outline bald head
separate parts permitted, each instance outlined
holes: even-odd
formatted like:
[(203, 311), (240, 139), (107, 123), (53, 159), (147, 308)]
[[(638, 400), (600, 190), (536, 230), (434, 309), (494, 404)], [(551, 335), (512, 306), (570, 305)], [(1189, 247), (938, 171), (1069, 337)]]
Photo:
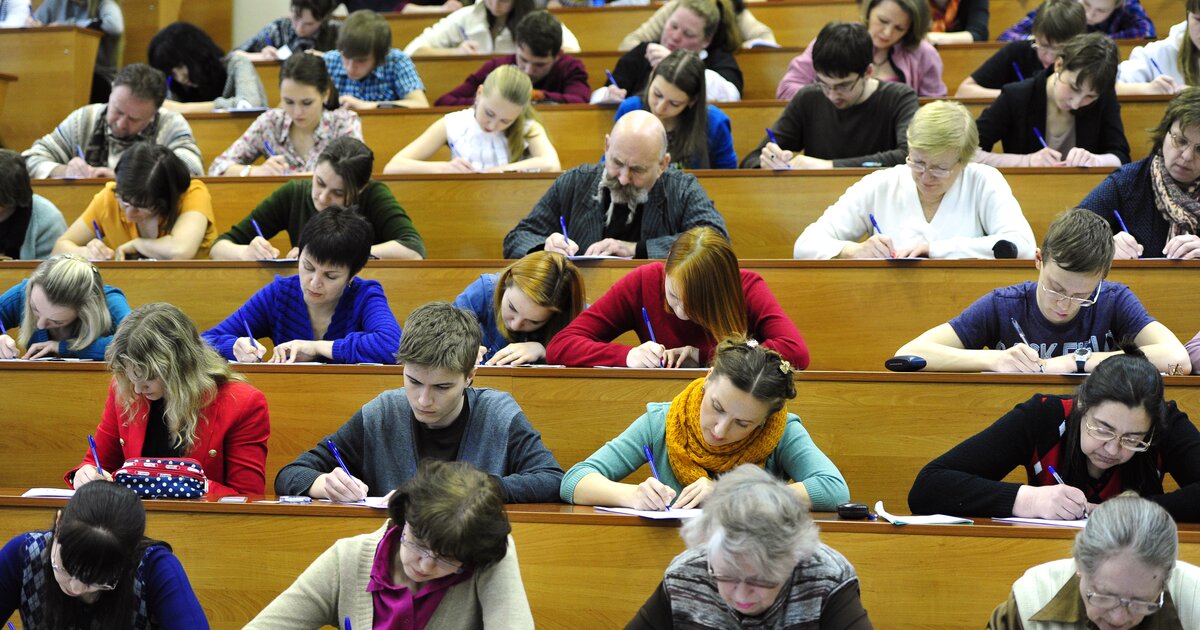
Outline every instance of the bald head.
[(667, 151), (667, 133), (659, 119), (649, 112), (642, 110), (634, 110), (624, 115), (616, 122), (610, 135), (606, 137), (606, 160), (605, 169), (609, 179), (617, 181), (623, 186), (630, 186), (644, 192), (650, 189), (670, 163), (670, 157)]
[(639, 109), (627, 113), (615, 123), (610, 136), (610, 143), (615, 143), (619, 138), (624, 143), (633, 144), (642, 147), (646, 150), (653, 153), (656, 161), (661, 159), (665, 153), (668, 145), (667, 133), (660, 119), (648, 111)]

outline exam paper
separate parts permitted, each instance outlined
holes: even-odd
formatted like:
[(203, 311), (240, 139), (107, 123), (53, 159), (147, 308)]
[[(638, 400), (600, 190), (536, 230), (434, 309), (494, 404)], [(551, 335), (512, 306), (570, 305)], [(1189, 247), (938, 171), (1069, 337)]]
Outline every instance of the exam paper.
[(31, 488), (20, 496), (24, 497), (51, 498), (69, 498), (73, 497), (75, 490), (67, 488)]
[(881, 500), (876, 502), (874, 509), (878, 516), (895, 525), (920, 524), (973, 524), (972, 520), (968, 519), (939, 514), (931, 515), (896, 516), (886, 512), (883, 505), (883, 501)]
[(1069, 520), (1040, 519), (1036, 518), (1009, 517), (997, 518), (993, 520), (1013, 523), (1074, 528), (1084, 528), (1088, 521), (1087, 519)]
[(668, 520), (673, 519), (678, 520), (694, 518), (700, 516), (703, 510), (698, 508), (686, 509), (673, 509), (665, 511), (638, 510), (629, 508), (596, 506), (595, 510), (641, 517), (658, 520)]

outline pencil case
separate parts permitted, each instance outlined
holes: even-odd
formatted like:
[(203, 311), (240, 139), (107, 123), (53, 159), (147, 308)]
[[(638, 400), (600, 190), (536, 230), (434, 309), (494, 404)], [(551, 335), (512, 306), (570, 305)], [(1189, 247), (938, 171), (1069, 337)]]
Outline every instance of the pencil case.
[(142, 499), (191, 499), (203, 497), (207, 489), (207, 479), (202, 467), (197, 460), (189, 458), (130, 458), (113, 475), (115, 482), (132, 490)]

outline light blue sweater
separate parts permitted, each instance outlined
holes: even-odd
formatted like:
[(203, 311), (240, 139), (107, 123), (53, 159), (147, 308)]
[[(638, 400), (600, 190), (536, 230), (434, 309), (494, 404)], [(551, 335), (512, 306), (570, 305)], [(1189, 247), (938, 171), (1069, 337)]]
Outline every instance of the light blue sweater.
[[(72, 351), (69, 346), (74, 339), (66, 339), (59, 342), (58, 356), (87, 359), (101, 361), (105, 360), (105, 352), (119, 324), (131, 312), (126, 298), (122, 291), (115, 287), (104, 285), (104, 294), (112, 322), (112, 328), (106, 331), (91, 344), (77, 351)], [(27, 278), (0, 295), (0, 321), (6, 326), (20, 326), (25, 307), (25, 288), (29, 280)], [(49, 332), (43, 329), (37, 329), (30, 340), (30, 344), (50, 341)]]
[(45, 259), (51, 255), (55, 242), (67, 230), (67, 225), (62, 214), (52, 202), (41, 196), (34, 193), (30, 220), (26, 230), (25, 238), (20, 249), (19, 256), (20, 260), (32, 260)]

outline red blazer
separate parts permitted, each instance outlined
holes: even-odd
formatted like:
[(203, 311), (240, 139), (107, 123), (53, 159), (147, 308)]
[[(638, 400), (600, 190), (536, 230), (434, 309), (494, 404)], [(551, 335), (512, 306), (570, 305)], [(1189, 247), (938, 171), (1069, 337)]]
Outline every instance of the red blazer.
[[(265, 466), (270, 428), (267, 402), (262, 392), (245, 382), (231, 381), (219, 386), (215, 400), (202, 410), (194, 447), (187, 456), (199, 461), (209, 481), (209, 493), (218, 496), (236, 494), (263, 494), (265, 490)], [(96, 446), (103, 470), (110, 473), (120, 468), (127, 459), (142, 456), (149, 405), (143, 403), (133, 409), (134, 418), (122, 422), (122, 407), (116, 396), (116, 383), (111, 383), (101, 423), (97, 427)], [(65, 475), (65, 480), (72, 488), (74, 473), (84, 465), (96, 465), (89, 448), (82, 463)]]

